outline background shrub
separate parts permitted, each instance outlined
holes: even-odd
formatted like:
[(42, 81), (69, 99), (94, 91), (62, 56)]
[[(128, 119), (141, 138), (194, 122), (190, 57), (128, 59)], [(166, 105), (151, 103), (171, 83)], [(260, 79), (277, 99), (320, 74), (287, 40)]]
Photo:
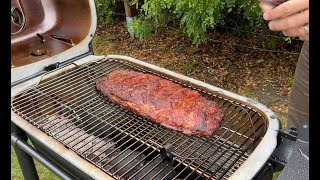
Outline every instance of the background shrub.
[[(148, 37), (160, 27), (169, 26), (173, 26), (183, 31), (186, 35), (192, 39), (193, 43), (197, 46), (202, 43), (206, 43), (207, 39), (207, 32), (218, 25), (231, 27), (237, 29), (236, 34), (242, 37), (249, 37), (254, 28), (260, 27), (263, 21), (262, 12), (258, 5), (257, 1), (239, 0), (131, 0), (130, 2), (139, 12), (139, 17), (135, 18), (132, 23), (133, 36), (139, 39), (144, 39)], [(123, 5), (123, 0), (95, 0), (97, 9), (98, 22), (104, 24), (111, 22), (115, 15), (121, 13), (125, 17)], [(287, 43), (293, 38), (289, 39), (283, 36)]]
[(171, 21), (174, 24), (179, 24), (179, 27), (187, 36), (192, 38), (194, 44), (198, 45), (201, 43), (206, 42), (207, 38), (206, 33), (208, 29), (213, 28), (218, 24), (222, 25), (229, 24), (249, 29), (260, 26), (262, 19), (262, 13), (256, 2), (244, 0), (144, 0), (143, 2), (140, 0), (132, 0), (132, 4), (136, 6), (136, 8), (140, 10), (141, 16), (146, 19), (150, 19), (154, 21), (155, 28), (162, 26)]

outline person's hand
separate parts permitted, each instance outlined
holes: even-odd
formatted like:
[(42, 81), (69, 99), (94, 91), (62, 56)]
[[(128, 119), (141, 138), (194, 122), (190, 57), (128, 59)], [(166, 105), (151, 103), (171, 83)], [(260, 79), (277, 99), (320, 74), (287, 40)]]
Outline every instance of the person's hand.
[(302, 40), (309, 40), (309, 0), (290, 0), (274, 8), (269, 3), (261, 2), (259, 4), (261, 8), (264, 13), (264, 19), (270, 21), (268, 25), (271, 30), (278, 31), (282, 31), (283, 34), (289, 36), (294, 36), (298, 37)]

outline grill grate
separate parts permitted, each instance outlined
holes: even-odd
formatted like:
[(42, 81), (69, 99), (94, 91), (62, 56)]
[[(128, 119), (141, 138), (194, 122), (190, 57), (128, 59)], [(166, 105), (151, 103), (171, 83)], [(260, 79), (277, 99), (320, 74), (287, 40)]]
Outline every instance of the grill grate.
[[(95, 80), (113, 70), (119, 68), (126, 68), (154, 74), (194, 89), (191, 85), (185, 84), (121, 60), (109, 59), (103, 59), (97, 62), (89, 63), (80, 66), (55, 78), (45, 81), (22, 92), (13, 98), (11, 108), (20, 116), (80, 155), (115, 178), (134, 179), (150, 179), (154, 178), (161, 179), (227, 179), (245, 161), (265, 133), (267, 124), (261, 115), (253, 109), (249, 107), (198, 89), (206, 98), (217, 102), (225, 114), (225, 118), (220, 129), (210, 138), (188, 136), (176, 131), (167, 129), (161, 126), (154, 124), (143, 118), (107, 100), (95, 90)], [(159, 151), (167, 143), (172, 144), (178, 157), (174, 157), (172, 161), (168, 162), (160, 157)]]

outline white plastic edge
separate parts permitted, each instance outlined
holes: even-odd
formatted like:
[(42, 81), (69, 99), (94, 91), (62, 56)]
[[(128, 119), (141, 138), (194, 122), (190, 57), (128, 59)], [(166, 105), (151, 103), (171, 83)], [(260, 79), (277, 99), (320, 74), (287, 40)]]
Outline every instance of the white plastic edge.
[(252, 153), (247, 159), (228, 179), (233, 180), (248, 180), (253, 179), (255, 175), (259, 172), (273, 152), (276, 147), (277, 143), (277, 136), (280, 126), (279, 121), (273, 111), (264, 105), (256, 101), (251, 99), (231, 92), (217, 87), (203, 82), (171, 71), (139, 60), (131, 57), (119, 55), (106, 55), (107, 58), (119, 59), (124, 60), (138, 64), (142, 66), (150, 68), (158, 71), (178, 78), (215, 91), (221, 91), (225, 95), (233, 98), (238, 99), (249, 104), (254, 107), (264, 112), (268, 120), (268, 128), (264, 136), (258, 145)]
[(30, 76), (39, 72), (45, 68), (47, 66), (58, 62), (62, 62), (80, 55), (85, 53), (89, 51), (89, 46), (88, 46), (93, 37), (96, 30), (97, 21), (96, 8), (94, 0), (88, 0), (89, 2), (90, 7), (91, 11), (91, 26), (88, 34), (85, 39), (78, 44), (71, 48), (63, 52), (56, 55), (40, 61), (30, 64), (12, 69), (11, 70), (11, 83), (24, 78)]

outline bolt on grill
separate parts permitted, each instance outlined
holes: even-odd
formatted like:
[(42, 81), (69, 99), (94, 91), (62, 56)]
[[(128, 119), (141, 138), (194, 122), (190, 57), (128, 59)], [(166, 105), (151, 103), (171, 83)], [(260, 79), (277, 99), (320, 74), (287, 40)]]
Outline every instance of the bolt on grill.
[[(23, 118), (84, 158), (116, 179), (227, 179), (244, 162), (260, 141), (266, 131), (267, 122), (259, 113), (252, 108), (245, 105), (217, 95), (213, 92), (208, 92), (192, 87), (192, 84), (186, 84), (122, 60), (112, 59), (103, 59), (96, 62), (89, 63), (79, 66), (56, 77), (43, 81), (39, 84), (23, 91), (13, 98), (11, 104), (11, 109)], [(208, 138), (191, 136), (172, 130), (167, 129), (159, 125), (153, 123), (106, 99), (95, 90), (95, 80), (117, 68), (125, 68), (154, 74), (199, 91), (207, 99), (217, 102), (225, 115), (220, 128), (212, 137)], [(167, 144), (173, 144), (175, 155), (171, 161), (161, 158), (160, 151)]]

